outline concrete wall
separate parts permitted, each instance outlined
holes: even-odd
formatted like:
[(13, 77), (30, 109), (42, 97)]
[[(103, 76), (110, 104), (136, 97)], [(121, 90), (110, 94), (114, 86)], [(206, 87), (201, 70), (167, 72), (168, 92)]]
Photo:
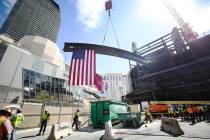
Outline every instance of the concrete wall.
[[(25, 103), (22, 108), (22, 113), (23, 113), (25, 118), (23, 122), (20, 126), (20, 128), (24, 129), (25, 128), (31, 128), (38, 127), (40, 123), (40, 119), (42, 110), (43, 108), (42, 104)], [(60, 123), (61, 122), (73, 121), (73, 118), (75, 113), (77, 109), (76, 107), (61, 107)], [(49, 125), (54, 124), (59, 122), (59, 117), (60, 107), (45, 106), (47, 107), (45, 108), (49, 111), (50, 115), (50, 118)], [(80, 120), (82, 124), (88, 120), (89, 118), (88, 114), (86, 114), (90, 112), (85, 112), (87, 108), (86, 108), (84, 104), (83, 107), (80, 107), (81, 113), (81, 117), (78, 119)], [(86, 106), (89, 106), (89, 104), (86, 104)], [(87, 126), (87, 123), (86, 125), (83, 126)]]

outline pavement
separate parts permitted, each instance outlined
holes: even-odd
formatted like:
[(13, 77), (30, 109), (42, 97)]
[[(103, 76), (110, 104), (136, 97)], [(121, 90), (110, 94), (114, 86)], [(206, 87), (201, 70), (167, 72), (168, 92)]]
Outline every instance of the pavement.
[[(189, 124), (191, 123), (185, 122), (179, 122), (180, 126), (184, 132), (185, 134), (181, 136), (175, 137), (169, 134), (162, 131), (160, 131), (160, 120), (157, 120), (150, 124), (147, 124), (147, 127), (144, 125), (137, 129), (115, 129), (116, 134), (115, 135), (115, 140), (135, 140), (139, 139), (144, 140), (203, 140), (207, 139), (210, 140), (210, 123), (202, 122), (197, 123), (194, 125)], [(84, 127), (86, 128), (82, 128), (78, 131), (74, 131), (74, 133), (68, 137), (62, 139), (65, 140), (99, 140), (102, 135), (104, 134), (104, 130), (100, 129), (94, 129), (90, 127)], [(38, 132), (39, 128), (24, 130), (17, 131), (17, 139), (22, 140), (42, 140), (47, 139), (48, 136), (50, 132), (51, 126), (48, 126), (48, 127), (44, 136), (35, 136)]]

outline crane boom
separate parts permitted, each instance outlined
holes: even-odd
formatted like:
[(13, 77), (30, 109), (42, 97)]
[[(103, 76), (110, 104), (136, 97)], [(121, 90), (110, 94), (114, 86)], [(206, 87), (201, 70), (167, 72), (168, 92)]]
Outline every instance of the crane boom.
[(162, 0), (163, 3), (169, 11), (179, 25), (183, 31), (186, 36), (188, 41), (192, 41), (196, 39), (197, 39), (198, 35), (197, 33), (193, 31), (191, 27), (190, 28), (189, 23), (185, 23), (184, 21), (174, 7), (166, 0)]
[(162, 0), (162, 1), (164, 4), (168, 9), (171, 14), (179, 25), (181, 27), (185, 25), (185, 22), (184, 21), (174, 7), (166, 0)]

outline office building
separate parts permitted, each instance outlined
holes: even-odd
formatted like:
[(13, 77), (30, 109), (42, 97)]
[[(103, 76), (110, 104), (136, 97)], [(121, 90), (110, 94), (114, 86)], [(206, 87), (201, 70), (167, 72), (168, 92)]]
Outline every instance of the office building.
[(102, 86), (102, 91), (103, 91), (105, 95), (106, 93), (106, 98), (114, 101), (122, 101), (122, 96), (123, 96), (127, 94), (127, 75), (123, 75), (122, 73), (109, 73), (107, 74), (102, 75), (103, 78), (102, 83), (103, 83)]
[(26, 35), (38, 36), (49, 39), (50, 40), (54, 42), (56, 42), (57, 36), (59, 30), (60, 22), (60, 9), (58, 5), (52, 0), (17, 0), (9, 15), (2, 26), (0, 30), (0, 34), (4, 34), (15, 40), (15, 41), (19, 41), (20, 39)]

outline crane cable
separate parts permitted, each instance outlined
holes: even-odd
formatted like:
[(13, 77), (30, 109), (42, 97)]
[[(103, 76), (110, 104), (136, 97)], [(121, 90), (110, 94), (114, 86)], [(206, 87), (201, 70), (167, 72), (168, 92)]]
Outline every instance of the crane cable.
[(113, 21), (111, 16), (110, 9), (108, 12), (108, 17), (109, 15), (107, 22), (105, 32), (103, 42), (103, 46), (106, 39), (106, 36), (109, 23), (110, 20), (111, 22), (112, 28), (114, 32), (115, 37), (117, 44), (117, 45), (120, 50), (119, 42), (117, 36), (116, 31), (114, 27)]

